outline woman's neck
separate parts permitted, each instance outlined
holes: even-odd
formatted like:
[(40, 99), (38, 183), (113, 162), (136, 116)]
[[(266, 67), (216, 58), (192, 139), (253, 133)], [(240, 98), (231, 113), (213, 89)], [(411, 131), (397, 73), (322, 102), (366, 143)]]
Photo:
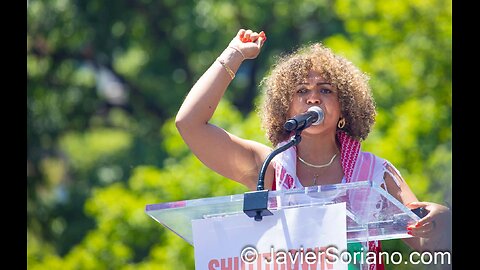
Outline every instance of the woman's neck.
[(340, 159), (340, 151), (336, 141), (335, 136), (322, 136), (318, 135), (312, 136), (302, 136), (302, 139), (300, 143), (297, 147), (297, 176), (304, 187), (306, 186), (332, 184), (341, 183), (343, 175)]
[(315, 164), (323, 164), (327, 162), (331, 159), (333, 155), (337, 154), (340, 152), (336, 142), (335, 136), (310, 136), (303, 136), (301, 141), (297, 147), (297, 154), (303, 159)]

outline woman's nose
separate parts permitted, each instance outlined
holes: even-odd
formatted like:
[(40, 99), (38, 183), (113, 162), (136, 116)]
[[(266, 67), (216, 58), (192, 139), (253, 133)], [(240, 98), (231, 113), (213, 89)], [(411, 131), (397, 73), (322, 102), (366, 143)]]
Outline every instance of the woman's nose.
[(318, 92), (320, 91), (312, 90), (309, 94), (307, 98), (307, 104), (320, 104), (322, 102), (320, 93)]

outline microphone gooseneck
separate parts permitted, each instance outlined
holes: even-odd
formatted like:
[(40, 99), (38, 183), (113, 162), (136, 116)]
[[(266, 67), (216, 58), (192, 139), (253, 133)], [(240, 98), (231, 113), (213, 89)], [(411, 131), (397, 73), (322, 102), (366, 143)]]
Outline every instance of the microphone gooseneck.
[(289, 142), (273, 150), (264, 161), (262, 165), (257, 183), (257, 191), (244, 192), (243, 211), (247, 216), (254, 218), (255, 221), (261, 221), (264, 216), (274, 215), (268, 208), (269, 204), (268, 205), (269, 198), (268, 194), (269, 190), (264, 190), (264, 185), (265, 175), (269, 164), (275, 156), (291, 147), (299, 144), (301, 140), (301, 132), (312, 125), (319, 125), (324, 119), (324, 114), (322, 109), (318, 106), (314, 106), (309, 108), (306, 112), (298, 115), (290, 119), (285, 123), (284, 128), (288, 131), (294, 131), (295, 135), (291, 137)]

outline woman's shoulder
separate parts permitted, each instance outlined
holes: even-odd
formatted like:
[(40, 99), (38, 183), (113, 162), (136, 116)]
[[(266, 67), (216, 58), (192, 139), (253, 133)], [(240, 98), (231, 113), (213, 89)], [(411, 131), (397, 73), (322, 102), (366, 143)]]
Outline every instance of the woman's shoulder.
[(387, 167), (389, 166), (394, 167), (392, 163), (387, 159), (371, 152), (365, 151), (360, 151), (358, 156), (357, 161), (370, 163), (374, 163), (376, 165), (381, 165), (381, 167)]
[(399, 170), (387, 159), (384, 158), (370, 152), (361, 151), (358, 158), (357, 162), (359, 163), (360, 170), (368, 171), (369, 175), (369, 178), (376, 182), (380, 184), (384, 182), (385, 177), (390, 176), (398, 186), (401, 178), (402, 177)]
[(365, 151), (360, 151), (358, 155), (357, 160), (358, 165), (370, 167), (385, 166), (386, 163), (389, 163), (389, 161), (373, 153)]

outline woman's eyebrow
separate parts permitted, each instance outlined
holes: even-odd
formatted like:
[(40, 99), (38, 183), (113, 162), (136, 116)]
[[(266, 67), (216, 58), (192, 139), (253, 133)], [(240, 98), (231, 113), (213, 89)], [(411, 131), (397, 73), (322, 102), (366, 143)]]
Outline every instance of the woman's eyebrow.
[(320, 81), (322, 82), (317, 82), (316, 85), (324, 85), (322, 84), (332, 85), (330, 82)]

